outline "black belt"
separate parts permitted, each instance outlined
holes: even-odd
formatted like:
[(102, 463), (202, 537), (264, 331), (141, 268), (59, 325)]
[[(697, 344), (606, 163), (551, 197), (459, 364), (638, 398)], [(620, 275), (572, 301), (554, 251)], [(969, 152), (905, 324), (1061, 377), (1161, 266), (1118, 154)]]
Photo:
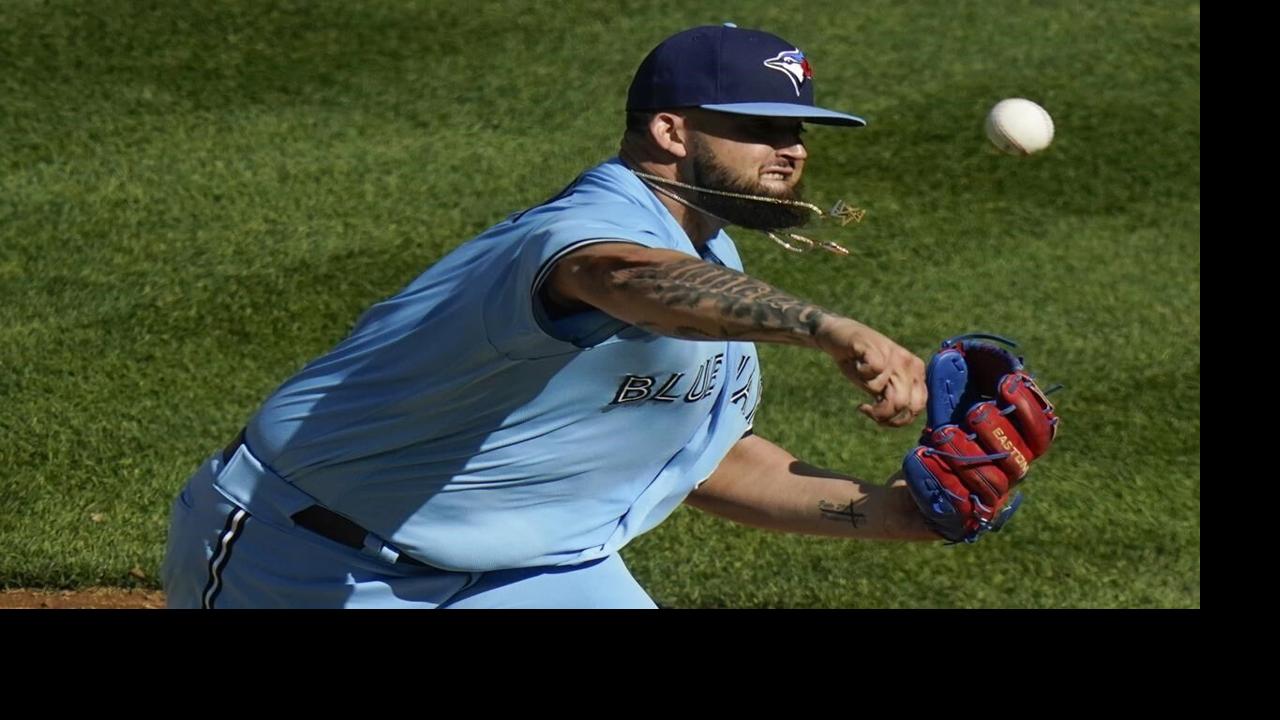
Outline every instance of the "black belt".
[[(372, 533), (350, 520), (319, 504), (308, 507), (292, 515), (291, 518), (296, 525), (341, 544), (359, 550), (363, 550), (366, 537)], [(225, 466), (244, 443), (245, 432), (242, 428), (234, 441), (223, 450), (222, 457)], [(394, 564), (418, 567), (432, 567), (405, 554), (400, 553)]]

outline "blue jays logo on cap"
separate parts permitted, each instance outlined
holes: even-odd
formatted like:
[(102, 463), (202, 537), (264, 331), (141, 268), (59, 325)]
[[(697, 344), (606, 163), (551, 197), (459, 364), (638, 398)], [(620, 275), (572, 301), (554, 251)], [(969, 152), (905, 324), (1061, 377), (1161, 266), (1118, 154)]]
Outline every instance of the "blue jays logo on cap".
[(791, 81), (797, 96), (799, 96), (801, 87), (807, 79), (813, 78), (811, 66), (803, 53), (797, 48), (789, 51), (784, 51), (772, 58), (766, 60), (762, 63), (767, 67), (784, 73)]

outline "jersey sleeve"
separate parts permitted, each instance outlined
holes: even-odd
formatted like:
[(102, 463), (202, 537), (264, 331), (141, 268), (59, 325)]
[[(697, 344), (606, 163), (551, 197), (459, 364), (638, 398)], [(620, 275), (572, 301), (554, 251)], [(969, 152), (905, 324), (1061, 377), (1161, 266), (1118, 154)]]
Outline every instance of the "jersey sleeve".
[(511, 358), (537, 358), (572, 352), (597, 344), (625, 327), (625, 323), (599, 311), (589, 311), (553, 321), (549, 318), (538, 297), (540, 290), (558, 261), (573, 251), (591, 244), (606, 242), (623, 242), (656, 248), (674, 248), (652, 212), (623, 202), (550, 212), (529, 222), (529, 231), (514, 238), (512, 247), (505, 251), (494, 272), (494, 284), (485, 304), (484, 320), (489, 341), (497, 351)]

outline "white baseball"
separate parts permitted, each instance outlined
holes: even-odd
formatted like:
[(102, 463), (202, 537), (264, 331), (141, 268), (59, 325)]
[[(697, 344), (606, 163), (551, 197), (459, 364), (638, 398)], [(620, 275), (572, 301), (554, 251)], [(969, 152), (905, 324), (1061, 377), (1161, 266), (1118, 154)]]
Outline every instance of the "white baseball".
[(1037, 103), (1021, 98), (1012, 98), (1000, 101), (991, 110), (986, 118), (985, 131), (991, 142), (1003, 152), (1015, 155), (1028, 155), (1042, 150), (1049, 146), (1054, 136), (1054, 123), (1049, 114)]

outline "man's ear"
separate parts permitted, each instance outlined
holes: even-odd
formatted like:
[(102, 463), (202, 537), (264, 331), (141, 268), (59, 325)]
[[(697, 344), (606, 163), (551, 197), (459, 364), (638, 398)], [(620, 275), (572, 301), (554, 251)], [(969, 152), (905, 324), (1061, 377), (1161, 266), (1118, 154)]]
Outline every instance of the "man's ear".
[(650, 136), (657, 146), (675, 157), (683, 159), (689, 155), (688, 139), (689, 133), (684, 116), (671, 112), (656, 112), (650, 121), (649, 128)]

